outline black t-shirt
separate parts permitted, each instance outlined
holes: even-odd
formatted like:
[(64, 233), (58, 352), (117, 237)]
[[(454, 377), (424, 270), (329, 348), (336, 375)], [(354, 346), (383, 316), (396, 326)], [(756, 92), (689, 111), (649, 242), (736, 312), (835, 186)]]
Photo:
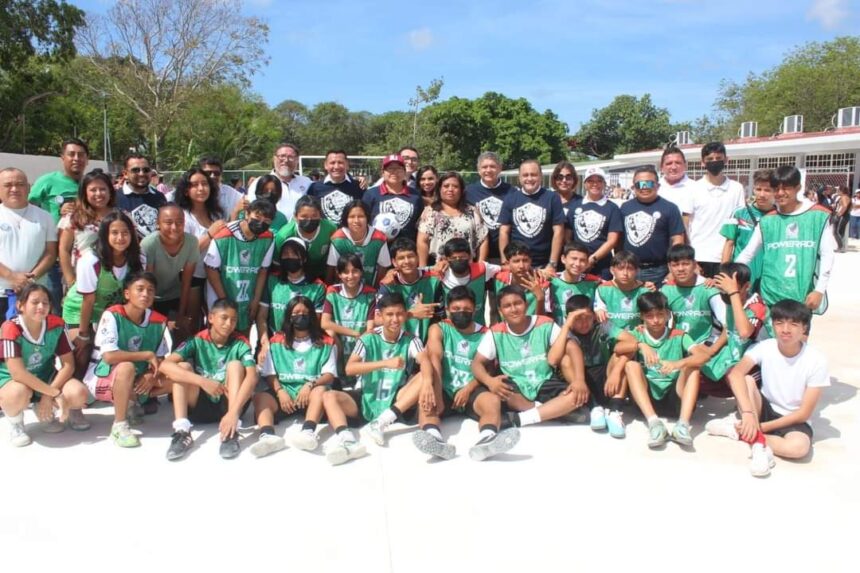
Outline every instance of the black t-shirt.
[(620, 209), (624, 224), (624, 233), (623, 250), (629, 251), (636, 254), (642, 264), (657, 265), (664, 264), (670, 244), (670, 238), (674, 235), (682, 235), (684, 231), (683, 221), (678, 207), (673, 203), (659, 196), (654, 202), (648, 204), (642, 203), (635, 198), (625, 202)]
[(128, 187), (124, 187), (117, 195), (117, 207), (128, 214), (132, 221), (140, 239), (150, 234), (157, 231), (157, 223), (158, 209), (167, 202), (163, 194), (150, 187), (147, 193), (138, 194), (133, 192), (127, 193)]
[(564, 214), (560, 198), (557, 194), (545, 188), (541, 188), (532, 195), (527, 195), (518, 189), (511, 191), (504, 199), (499, 219), (500, 225), (511, 225), (510, 240), (521, 242), (527, 245), (530, 249), (532, 261), (535, 266), (545, 266), (549, 261), (554, 225), (564, 225)]
[(499, 224), (499, 217), (504, 199), (513, 188), (509, 183), (501, 182), (497, 187), (488, 188), (479, 181), (466, 186), (466, 201), (477, 208), (488, 231), (491, 249), (498, 250)]
[(417, 236), (417, 222), (424, 207), (422, 198), (417, 193), (415, 189), (405, 187), (406, 192), (401, 194), (387, 193), (382, 193), (382, 186), (369, 188), (362, 199), (371, 213), (371, 220), (368, 224), (373, 225), (373, 219), (380, 213), (393, 213), (401, 230), (397, 237), (405, 237), (415, 240)]
[(321, 204), (323, 217), (333, 222), (339, 226), (341, 221), (341, 217), (344, 207), (350, 202), (356, 200), (361, 200), (364, 192), (354, 180), (346, 179), (340, 183), (320, 181), (312, 183), (307, 192), (308, 195), (317, 198)]

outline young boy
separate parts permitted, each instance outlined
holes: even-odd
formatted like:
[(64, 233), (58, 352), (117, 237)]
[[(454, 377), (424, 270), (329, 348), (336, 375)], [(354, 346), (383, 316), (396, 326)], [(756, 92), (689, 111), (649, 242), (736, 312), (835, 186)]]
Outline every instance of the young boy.
[[(698, 345), (708, 341), (715, 343), (719, 334), (719, 330), (725, 322), (726, 309), (717, 289), (705, 284), (705, 279), (696, 273), (697, 266), (694, 249), (687, 245), (673, 245), (668, 250), (667, 259), (670, 276), (659, 289), (666, 296), (674, 321), (673, 327), (685, 331)], [(719, 348), (714, 344), (713, 352)]]
[(213, 237), (204, 260), (208, 280), (207, 301), (210, 306), (218, 299), (227, 298), (237, 303), (238, 311), (237, 330), (247, 336), (254, 321), (266, 282), (266, 276), (273, 257), (273, 236), (269, 228), (275, 215), (275, 206), (265, 200), (255, 200), (248, 209), (248, 217), (229, 223)]
[(609, 322), (597, 323), (590, 297), (582, 294), (575, 294), (566, 301), (566, 316), (571, 318), (570, 338), (580, 348), (584, 362), (584, 376), (592, 398), (592, 406), (590, 414), (590, 426), (593, 431), (607, 430), (611, 436), (620, 439), (627, 436), (622, 415), (622, 410), (627, 389), (624, 367), (629, 357), (615, 355), (613, 351), (619, 331)]
[[(811, 323), (811, 310), (799, 301), (781, 300), (771, 307), (771, 318), (776, 337), (762, 342), (748, 349), (739, 363), (727, 374), (740, 412), (740, 421), (733, 417), (710, 422), (705, 426), (708, 433), (745, 441), (752, 446), (750, 468), (752, 475), (759, 477), (767, 476), (774, 464), (773, 454), (790, 459), (804, 458), (811, 449), (813, 434), (809, 421), (815, 410), (823, 388), (830, 385), (827, 361), (824, 355), (804, 342)], [(756, 366), (761, 370), (761, 390), (757, 385), (752, 373)]]
[[(719, 233), (726, 238), (722, 255), (722, 262), (727, 263), (736, 260), (749, 242), (762, 217), (775, 210), (774, 203), (775, 188), (772, 186), (773, 170), (763, 169), (753, 173), (753, 202), (742, 207), (735, 211), (732, 218), (725, 222)], [(759, 251), (749, 263), (749, 268), (752, 275), (752, 292), (758, 292), (762, 268), (762, 255)]]
[[(389, 248), (394, 268), (380, 283), (378, 294), (379, 298), (393, 292), (401, 295), (407, 304), (407, 320), (405, 328), (419, 338), (422, 343), (426, 342), (428, 329), (431, 323), (436, 321), (444, 314), (443, 305), (443, 289), (441, 280), (436, 275), (418, 268), (418, 257), (416, 243), (411, 239), (402, 237), (395, 240)], [(382, 323), (377, 315), (376, 324)]]
[(689, 375), (691, 371), (699, 368), (708, 358), (708, 354), (703, 350), (690, 354), (692, 347), (697, 347), (691, 337), (682, 330), (668, 328), (671, 315), (666, 297), (661, 292), (650, 292), (638, 297), (637, 304), (643, 324), (628, 332), (620, 332), (615, 349), (616, 354), (636, 355), (636, 360), (627, 361), (625, 368), (629, 388), (635, 402), (646, 419), (649, 430), (648, 448), (658, 448), (664, 445), (669, 435), (663, 422), (658, 418), (658, 414), (679, 418), (671, 433), (672, 439), (683, 446), (691, 446), (690, 422), (698, 394), (698, 377)]
[(519, 438), (519, 431), (513, 427), (499, 432), (501, 403), (496, 394), (475, 392), (481, 386), (472, 373), (471, 365), (479, 343), (488, 329), (475, 321), (475, 294), (467, 286), (456, 286), (447, 295), (447, 320), (430, 326), (427, 349), (434, 373), (434, 393), (420, 396), (419, 420), (420, 430), (413, 434), (413, 442), (420, 451), (443, 459), (452, 459), (455, 454), (455, 447), (444, 441), (440, 428), (441, 418), (447, 414), (464, 413), (479, 421), (481, 439), (470, 451), (470, 458), (480, 461), (509, 450), (516, 444)]
[[(527, 314), (526, 292), (519, 285), (510, 285), (499, 291), (498, 302), (503, 321), (495, 325), (485, 334), (479, 345), (472, 363), (472, 373), (485, 388), (480, 391), (493, 393), (505, 402), (511, 424), (518, 427), (547, 421), (564, 416), (585, 405), (588, 399), (588, 390), (583, 376), (577, 377), (575, 371), (584, 372), (581, 352), (574, 342), (567, 340), (572, 321), (569, 317), (560, 328), (548, 317)], [(496, 371), (496, 363), (500, 374), (492, 375), (491, 370)], [(560, 377), (556, 369), (561, 371)]]
[(485, 314), (485, 300), (487, 296), (487, 282), (492, 280), (501, 270), (500, 266), (491, 263), (481, 262), (472, 262), (470, 246), (467, 240), (462, 238), (455, 238), (447, 241), (443, 248), (443, 255), (448, 267), (441, 275), (441, 279), (445, 295), (458, 286), (466, 286), (475, 295), (475, 308), (474, 319), (478, 324), (485, 325), (487, 321)]
[(610, 267), (613, 277), (613, 281), (604, 281), (596, 289), (594, 300), (594, 307), (598, 321), (602, 323), (608, 320), (617, 328), (621, 330), (631, 330), (640, 324), (640, 316), (636, 309), (637, 298), (643, 294), (652, 291), (644, 283), (636, 278), (639, 270), (639, 261), (636, 255), (627, 251), (619, 251), (613, 256)]
[(133, 408), (131, 412), (129, 402), (169, 393), (170, 386), (163, 383), (159, 371), (159, 365), (171, 345), (167, 318), (151, 309), (155, 300), (156, 282), (155, 276), (147, 272), (140, 272), (127, 275), (123, 283), (123, 293), (125, 304), (112, 306), (106, 309), (101, 318), (95, 337), (95, 349), (84, 382), (90, 392), (97, 400), (114, 402), (115, 416), (110, 436), (119, 447), (136, 447), (140, 445), (139, 438), (130, 430), (130, 425), (140, 421), (140, 413)]
[(236, 331), (238, 320), (238, 306), (234, 301), (222, 298), (213, 303), (208, 314), (208, 327), (181, 345), (165, 359), (161, 366), (161, 373), (173, 382), (174, 431), (167, 455), (167, 460), (178, 460), (186, 454), (194, 443), (190, 431), (193, 424), (218, 423), (221, 441), (220, 454), (223, 459), (232, 459), (239, 455), (238, 428), (239, 419), (250, 399), (257, 381), (256, 364), (248, 340)]
[(584, 273), (589, 266), (589, 253), (587, 247), (579, 243), (571, 242), (564, 246), (561, 261), (564, 266), (563, 274), (550, 278), (550, 295), (553, 318), (557, 324), (562, 325), (567, 315), (566, 303), (569, 298), (576, 295), (584, 295), (593, 301), (597, 287), (602, 282), (599, 276)]
[[(363, 420), (368, 422), (367, 431), (373, 441), (381, 446), (385, 445), (385, 429), (418, 403), (419, 393), (432, 393), (432, 368), (420, 340), (403, 328), (407, 318), (406, 302), (399, 293), (391, 293), (377, 299), (378, 314), (382, 324), (359, 338), (346, 365), (346, 375), (362, 377), (360, 393), (351, 394), (341, 391), (326, 392), (323, 398), (324, 408), (330, 425), (336, 432), (335, 444), (327, 449), (326, 457), (333, 466), (365, 455), (365, 447), (355, 439), (347, 424), (355, 425)], [(416, 365), (419, 372), (413, 375)]]
[(515, 285), (522, 287), (526, 298), (527, 307), (526, 312), (530, 315), (551, 315), (551, 298), (549, 294), (549, 282), (538, 272), (532, 268), (532, 259), (528, 247), (523, 243), (513, 241), (504, 248), (504, 255), (507, 261), (507, 268), (499, 272), (494, 279), (494, 290), (498, 299), (500, 293), (506, 286)]

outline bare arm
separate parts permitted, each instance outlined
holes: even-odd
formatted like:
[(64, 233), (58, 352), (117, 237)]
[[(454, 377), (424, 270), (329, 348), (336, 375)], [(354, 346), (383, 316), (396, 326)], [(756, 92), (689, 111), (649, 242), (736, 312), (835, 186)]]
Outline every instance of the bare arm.
[(511, 225), (501, 225), (499, 231), (499, 250), (502, 264), (505, 264), (507, 262), (504, 256), (504, 252), (510, 241)]
[(361, 333), (343, 326), (335, 322), (331, 314), (323, 312), (321, 320), (321, 328), (327, 331), (344, 336), (347, 336), (355, 338), (359, 337)]
[(735, 241), (727, 238), (723, 247), (721, 258), (721, 263), (725, 264), (726, 263), (732, 262), (732, 257), (734, 250)]
[(217, 298), (226, 298), (226, 293), (224, 289), (219, 270), (211, 267), (205, 266), (206, 270), (207, 280), (215, 293)]
[(549, 262), (558, 264), (561, 257), (561, 253), (564, 241), (564, 225), (561, 224), (557, 225), (553, 225), (553, 237), (552, 241)]
[(428, 266), (430, 246), (430, 236), (419, 230), (417, 237), (416, 243), (419, 262), (419, 266), (424, 267)]
[(181, 273), (180, 299), (179, 302), (178, 317), (182, 318), (188, 315), (188, 303), (193, 275), (195, 268), (194, 264), (189, 263), (185, 265)]
[(434, 324), (429, 327), (427, 344), (425, 352), (428, 356), (432, 369), (434, 379), (440, 386), (443, 372), (442, 365), (443, 349), (442, 330), (438, 325)]
[(42, 256), (30, 272), (33, 278), (38, 278), (47, 273), (51, 266), (55, 263), (57, 259), (58, 245), (57, 241), (51, 241), (46, 243), (45, 249)]
[(82, 294), (82, 302), (79, 321), (79, 326), (78, 337), (87, 337), (92, 335), (91, 325), (93, 321), (93, 313), (95, 302), (95, 293)]
[(822, 388), (818, 387), (807, 387), (804, 391), (802, 398), (800, 407), (795, 411), (768, 422), (761, 423), (761, 428), (762, 432), (766, 433), (795, 424), (805, 423), (810, 419), (821, 396)]
[(74, 231), (71, 227), (60, 231), (59, 237), (58, 254), (62, 274), (67, 285), (75, 284), (76, 278), (75, 270), (71, 261), (74, 244)]

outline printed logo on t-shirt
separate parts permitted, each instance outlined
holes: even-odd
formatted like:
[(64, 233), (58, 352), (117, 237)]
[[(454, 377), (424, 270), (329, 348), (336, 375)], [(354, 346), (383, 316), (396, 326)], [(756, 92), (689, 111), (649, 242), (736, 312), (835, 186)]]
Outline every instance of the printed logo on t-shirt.
[(157, 230), (157, 220), (158, 210), (145, 204), (141, 204), (130, 213), (135, 228), (139, 230), (141, 235), (145, 236)]
[(578, 206), (574, 212), (574, 221), (576, 237), (581, 241), (587, 242), (591, 242), (597, 239), (604, 225), (606, 218), (603, 214), (595, 210), (584, 210)]
[(790, 240), (791, 239), (797, 239), (799, 236), (799, 228), (797, 222), (790, 222), (786, 227), (785, 238)]
[(633, 300), (630, 298), (623, 298), (621, 301), (621, 306), (622, 310), (627, 311), (632, 311), (633, 307)]
[(322, 201), (322, 208), (324, 216), (331, 221), (340, 222), (343, 210), (346, 205), (352, 201), (352, 197), (344, 193), (338, 189), (336, 189), (324, 197)]
[(352, 319), (354, 312), (354, 305), (352, 304), (348, 304), (350, 305), (346, 305), (343, 309), (343, 315), (345, 319)]
[(520, 351), (522, 356), (525, 357), (529, 356), (531, 352), (530, 344), (527, 342), (523, 342), (522, 346)]
[(0, 223), (0, 231), (7, 232), (11, 231), (12, 227), (8, 224), (4, 222)]
[(692, 309), (696, 298), (694, 294), (690, 294), (690, 295), (684, 298), (685, 307), (688, 309)]
[(243, 249), (242, 251), (241, 249), (239, 256), (240, 262), (242, 266), (247, 266), (250, 262), (250, 251), (245, 249)]
[(28, 367), (33, 368), (37, 367), (42, 361), (42, 354), (38, 351), (34, 351), (30, 356), (28, 360)]
[(298, 372), (304, 372), (305, 370), (306, 362), (304, 358), (299, 358), (294, 361), (294, 369)]
[(408, 201), (398, 198), (394, 198), (379, 203), (379, 213), (390, 213), (394, 215), (398, 225), (402, 228), (406, 226), (412, 216), (414, 209), (414, 205)]
[(477, 203), (481, 216), (486, 226), (490, 229), (494, 230), (500, 227), (498, 220), (502, 205), (502, 200), (494, 196), (490, 196), (482, 200)]
[(128, 342), (128, 348), (130, 352), (136, 352), (140, 349), (142, 342), (142, 336), (136, 335), (130, 338)]
[(638, 211), (625, 217), (625, 228), (628, 242), (633, 245), (638, 247), (646, 243), (651, 238), (657, 222), (661, 215), (658, 211), (652, 215), (644, 211)]
[(457, 353), (461, 355), (468, 355), (470, 346), (468, 340), (460, 340), (457, 345)]
[(534, 203), (529, 202), (517, 207), (513, 211), (513, 220), (514, 224), (523, 236), (529, 238), (533, 238), (539, 234), (543, 228), (547, 213), (545, 209)]

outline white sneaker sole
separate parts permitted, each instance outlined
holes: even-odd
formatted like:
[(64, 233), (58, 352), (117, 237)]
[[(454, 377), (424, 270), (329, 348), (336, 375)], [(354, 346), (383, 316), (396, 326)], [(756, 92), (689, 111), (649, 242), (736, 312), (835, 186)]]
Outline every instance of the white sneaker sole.
[(366, 456), (366, 447), (362, 444), (358, 443), (350, 451), (345, 446), (339, 445), (326, 452), (326, 460), (332, 465), (341, 465), (352, 459), (357, 459)]
[(446, 460), (454, 458), (456, 454), (456, 450), (455, 446), (437, 439), (429, 433), (423, 430), (418, 430), (413, 435), (413, 442), (417, 449), (423, 453)]
[(286, 444), (282, 438), (278, 438), (277, 440), (272, 440), (258, 441), (249, 448), (252, 455), (258, 458), (264, 457), (286, 448)]
[(710, 420), (705, 426), (705, 430), (709, 435), (723, 437), (733, 440), (738, 440), (739, 437), (734, 427), (733, 423), (725, 419)]
[(469, 454), (470, 458), (475, 461), (483, 461), (489, 458), (506, 452), (512, 449), (518, 442), (520, 438), (520, 433), (518, 428), (509, 428), (499, 432), (493, 440), (487, 443), (481, 444), (477, 444), (470, 449)]
[(315, 451), (319, 444), (315, 436), (307, 434), (307, 432), (300, 432), (290, 436), (288, 438), (291, 445), (297, 449), (305, 451)]

